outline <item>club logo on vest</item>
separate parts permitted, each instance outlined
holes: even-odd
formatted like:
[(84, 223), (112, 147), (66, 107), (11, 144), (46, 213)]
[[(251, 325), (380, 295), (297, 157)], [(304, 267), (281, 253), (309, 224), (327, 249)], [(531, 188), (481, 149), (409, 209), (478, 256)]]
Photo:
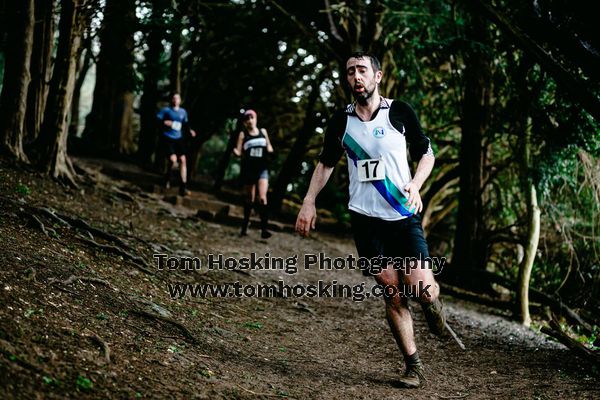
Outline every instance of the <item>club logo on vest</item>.
[(375, 138), (382, 138), (385, 136), (385, 132), (383, 127), (377, 127), (373, 129), (373, 134)]

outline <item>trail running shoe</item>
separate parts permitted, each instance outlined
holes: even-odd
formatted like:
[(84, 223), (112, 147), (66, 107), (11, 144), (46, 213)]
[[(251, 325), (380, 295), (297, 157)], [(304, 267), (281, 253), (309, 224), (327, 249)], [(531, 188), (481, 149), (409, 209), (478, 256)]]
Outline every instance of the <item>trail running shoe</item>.
[(420, 362), (419, 364), (407, 366), (406, 370), (403, 376), (399, 378), (399, 383), (401, 387), (406, 388), (419, 388), (425, 383), (424, 368)]
[(428, 325), (431, 332), (436, 335), (443, 338), (447, 337), (449, 334), (446, 327), (446, 319), (441, 299), (437, 298), (434, 302), (430, 303), (421, 303), (422, 308)]
[(191, 194), (191, 191), (187, 190), (185, 186), (180, 186), (179, 191), (179, 195), (183, 197), (188, 196)]

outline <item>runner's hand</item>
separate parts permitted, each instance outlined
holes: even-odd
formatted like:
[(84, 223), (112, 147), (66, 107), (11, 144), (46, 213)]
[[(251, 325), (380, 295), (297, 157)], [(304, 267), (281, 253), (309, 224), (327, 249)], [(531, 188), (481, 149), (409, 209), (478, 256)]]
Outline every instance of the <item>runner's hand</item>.
[(408, 200), (406, 204), (409, 210), (415, 214), (419, 213), (423, 210), (423, 205), (421, 197), (419, 193), (419, 187), (412, 181), (406, 185), (404, 189), (408, 194)]
[(299, 234), (305, 237), (308, 236), (310, 229), (315, 229), (316, 215), (316, 208), (314, 203), (305, 201), (302, 206), (297, 218), (295, 229)]
[(165, 120), (163, 121), (165, 126), (170, 127), (172, 126), (173, 122), (174, 121), (169, 120)]
[(196, 137), (196, 132), (192, 129), (190, 129), (190, 133), (193, 139), (194, 138)]

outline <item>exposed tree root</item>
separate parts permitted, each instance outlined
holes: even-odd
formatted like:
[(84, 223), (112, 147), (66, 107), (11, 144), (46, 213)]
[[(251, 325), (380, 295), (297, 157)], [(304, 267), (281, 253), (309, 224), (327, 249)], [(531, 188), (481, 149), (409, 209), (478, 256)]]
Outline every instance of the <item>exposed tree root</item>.
[(572, 338), (563, 331), (555, 315), (553, 313), (549, 322), (549, 327), (542, 327), (540, 331), (554, 338), (571, 350), (577, 355), (597, 365), (600, 365), (600, 353), (592, 350), (588, 348), (581, 343)]
[[(133, 254), (125, 249), (135, 250), (123, 240), (117, 236), (97, 228), (92, 227), (89, 223), (82, 219), (61, 214), (50, 208), (42, 207), (36, 207), (15, 201), (9, 198), (0, 197), (0, 199), (7, 201), (23, 209), (27, 209), (27, 212), (23, 211), (21, 215), (28, 219), (32, 225), (40, 230), (47, 236), (57, 233), (53, 229), (47, 228), (38, 216), (43, 216), (69, 228), (77, 229), (90, 237), (79, 234), (77, 236), (80, 240), (89, 245), (122, 257), (133, 262), (140, 271), (150, 274), (154, 274), (152, 267), (144, 258)], [(117, 244), (117, 246), (113, 245), (99, 243), (94, 239), (94, 235), (103, 239)]]
[(111, 362), (110, 354), (111, 355), (110, 349), (107, 343), (103, 340), (95, 333), (92, 331), (90, 331), (84, 335), (89, 338), (91, 340), (99, 345), (102, 349), (104, 354), (104, 358), (107, 364)]
[(113, 289), (115, 288), (111, 285), (108, 281), (98, 278), (79, 276), (71, 275), (67, 280), (61, 281), (54, 278), (50, 279), (49, 283), (53, 284), (55, 283), (59, 283), (66, 286), (72, 284), (77, 281), (94, 283), (101, 284), (105, 285)]
[(181, 323), (173, 319), (156, 314), (148, 312), (141, 310), (132, 309), (130, 312), (147, 318), (154, 319), (171, 324), (181, 330), (184, 335), (188, 338), (190, 342), (194, 344), (198, 344), (199, 342), (194, 335), (190, 332), (188, 328)]
[(154, 271), (150, 269), (150, 265), (141, 257), (132, 254), (119, 247), (113, 245), (101, 244), (92, 239), (87, 238), (81, 235), (76, 236), (83, 242), (91, 246), (102, 250), (108, 252), (121, 256), (126, 259), (133, 261), (137, 268), (143, 272), (150, 274), (154, 274)]

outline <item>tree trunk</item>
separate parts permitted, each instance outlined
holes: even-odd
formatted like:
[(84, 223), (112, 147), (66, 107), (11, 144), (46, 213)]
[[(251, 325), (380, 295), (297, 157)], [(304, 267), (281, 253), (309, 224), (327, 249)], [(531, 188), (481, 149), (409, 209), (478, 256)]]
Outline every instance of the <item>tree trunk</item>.
[[(532, 270), (537, 251), (540, 233), (540, 226), (541, 212), (537, 200), (536, 188), (530, 178), (526, 189), (527, 198), (528, 222), (528, 237), (525, 249), (525, 255), (523, 261), (519, 266), (518, 285), (518, 298), (521, 321), (523, 325), (529, 327), (531, 323), (531, 319), (529, 311), (529, 283)], [(528, 148), (530, 144), (524, 144)], [(529, 174), (528, 170), (526, 173)]]
[(98, 58), (97, 71), (92, 110), (86, 121), (84, 136), (85, 141), (93, 152), (104, 154), (109, 153), (129, 152), (133, 150), (132, 125), (132, 106), (134, 83), (134, 41), (133, 34), (136, 29), (135, 0), (107, 0), (101, 35), (101, 50)]
[(482, 140), (488, 126), (490, 95), (488, 86), (491, 78), (490, 63), (485, 51), (480, 48), (488, 43), (487, 24), (480, 16), (472, 14), (466, 29), (469, 46), (464, 55), (465, 66), (464, 77), (464, 97), (462, 106), (461, 127), (462, 133), (459, 154), (459, 166), (460, 186), (458, 212), (452, 260), (452, 278), (466, 278), (464, 270), (480, 268), (485, 266), (485, 253), (483, 241), (482, 209), (481, 190), (483, 182), (483, 164), (484, 150), (482, 146)]
[(541, 212), (537, 200), (537, 195), (533, 181), (531, 178), (531, 122), (525, 128), (522, 141), (521, 174), (522, 174), (524, 183), (523, 188), (526, 195), (528, 227), (527, 242), (525, 246), (525, 256), (519, 267), (519, 276), (517, 282), (517, 298), (521, 321), (526, 326), (531, 326), (531, 317), (529, 314), (529, 283), (540, 236), (540, 216)]
[(35, 141), (39, 133), (42, 123), (52, 70), (52, 55), (54, 44), (54, 34), (55, 28), (53, 10), (54, 12), (54, 0), (37, 1), (35, 12), (36, 22), (34, 33), (34, 42), (30, 68), (32, 80), (29, 87), (27, 101), (26, 124), (26, 139), (29, 143)]
[(80, 108), (81, 90), (85, 81), (88, 72), (92, 64), (92, 41), (89, 36), (84, 42), (85, 43), (82, 47), (82, 50), (76, 59), (80, 60), (82, 56), (81, 52), (85, 52), (82, 60), (78, 62), (75, 85), (71, 107), (71, 114), (69, 130), (69, 135), (74, 136), (78, 134), (80, 122)]
[(176, 92), (181, 94), (181, 31), (178, 24), (176, 24), (173, 29), (174, 29), (171, 46), (170, 67), (170, 78), (171, 88), (172, 94)]
[(153, 8), (152, 13), (152, 19), (153, 23), (148, 34), (147, 43), (148, 48), (144, 56), (145, 61), (144, 66), (144, 75), (143, 94), (141, 100), (141, 111), (140, 109), (141, 126), (138, 149), (138, 158), (143, 165), (151, 165), (152, 161), (152, 157), (156, 150), (159, 132), (157, 128), (158, 124), (156, 119), (157, 105), (159, 101), (158, 81), (162, 78), (161, 73), (161, 57), (164, 51), (162, 40), (164, 37), (164, 25), (162, 22), (162, 16), (165, 6), (163, 0), (154, 0), (152, 4)]
[(81, 15), (83, 11), (83, 0), (62, 0), (61, 5), (61, 13), (59, 25), (59, 40), (57, 48), (56, 61), (50, 86), (44, 120), (40, 134), (38, 149), (42, 152), (40, 162), (40, 167), (54, 178), (65, 181), (75, 187), (75, 173), (67, 154), (68, 119), (76, 78), (77, 56), (84, 24)]
[(8, 31), (7, 40), (9, 44), (7, 49), (2, 92), (0, 99), (0, 135), (2, 152), (6, 152), (17, 161), (24, 162), (29, 162), (23, 148), (24, 127), (26, 110), (27, 93), (31, 78), (29, 69), (33, 47), (34, 25), (34, 0), (24, 0), (19, 2), (15, 1), (8, 2), (7, 8), (8, 22)]

